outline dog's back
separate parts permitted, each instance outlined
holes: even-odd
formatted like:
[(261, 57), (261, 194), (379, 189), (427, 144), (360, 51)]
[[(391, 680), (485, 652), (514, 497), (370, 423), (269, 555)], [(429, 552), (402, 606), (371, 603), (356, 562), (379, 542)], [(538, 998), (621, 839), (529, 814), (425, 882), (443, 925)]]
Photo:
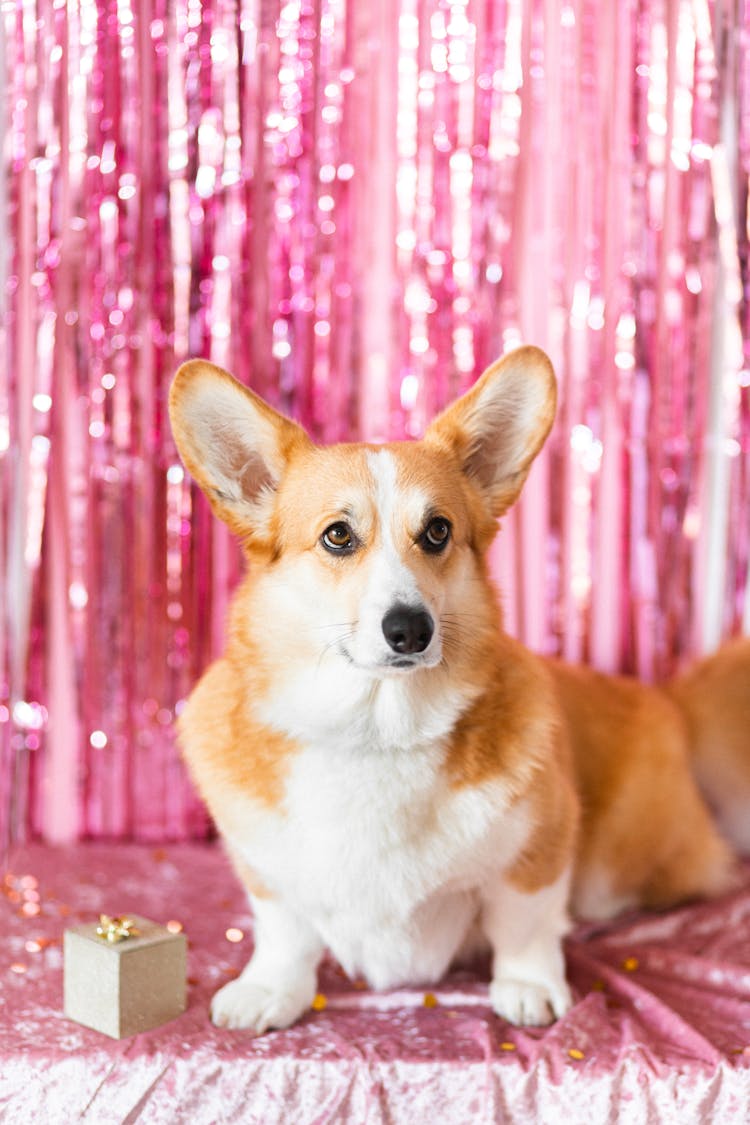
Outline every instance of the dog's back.
[[(732, 852), (716, 830), (690, 772), (688, 726), (678, 704), (666, 692), (625, 677), (603, 675), (591, 670), (553, 662), (551, 666), (569, 735), (581, 805), (581, 830), (573, 889), (574, 912), (588, 918), (604, 918), (630, 907), (662, 908), (686, 899), (720, 893), (731, 885), (733, 864)], [(750, 677), (750, 659), (745, 666), (745, 678)]]

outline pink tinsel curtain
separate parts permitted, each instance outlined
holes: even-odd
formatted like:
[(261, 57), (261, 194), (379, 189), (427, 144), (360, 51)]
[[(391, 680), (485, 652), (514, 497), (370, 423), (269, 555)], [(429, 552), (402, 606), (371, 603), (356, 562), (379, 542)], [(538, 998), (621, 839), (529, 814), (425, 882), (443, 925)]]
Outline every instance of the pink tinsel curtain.
[(747, 182), (750, 165), (750, 58), (743, 0), (173, 0), (3, 0), (3, 172), (0, 181), (0, 467), (0, 834), (4, 840), (31, 832), (59, 841), (82, 835), (165, 839), (202, 835), (208, 827), (174, 752), (172, 720), (200, 671), (220, 645), (228, 594), (238, 574), (237, 552), (182, 472), (164, 418), (168, 382), (180, 360), (202, 354), (227, 367), (323, 439), (409, 437), (501, 351), (525, 340), (547, 348), (559, 372), (561, 405), (556, 431), (499, 539), (495, 560), (509, 628), (535, 648), (652, 678), (750, 624), (748, 553), (750, 534)]

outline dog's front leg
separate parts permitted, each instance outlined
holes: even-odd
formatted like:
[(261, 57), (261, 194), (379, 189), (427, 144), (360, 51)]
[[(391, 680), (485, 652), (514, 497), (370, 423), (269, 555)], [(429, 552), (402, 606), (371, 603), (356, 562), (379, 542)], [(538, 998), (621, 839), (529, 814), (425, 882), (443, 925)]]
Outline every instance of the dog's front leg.
[(492, 980), (490, 986), (490, 1000), (496, 1013), (518, 1025), (544, 1025), (563, 1015), (573, 1004), (566, 980), (562, 938), (569, 927), (567, 908), (570, 878), (567, 872), (555, 882), (539, 890), (528, 893), (515, 888), (502, 875), (486, 887), (483, 896), (482, 925), (493, 952)]
[(218, 1026), (235, 1029), (248, 1029), (259, 1035), (271, 1028), (285, 1028), (297, 1020), (310, 1006), (315, 995), (317, 980), (317, 966), (323, 951), (323, 944), (315, 931), (306, 920), (277, 900), (250, 896), (254, 914), (254, 930), (255, 948), (249, 963), (239, 977), (219, 990), (212, 999), (211, 1019)]

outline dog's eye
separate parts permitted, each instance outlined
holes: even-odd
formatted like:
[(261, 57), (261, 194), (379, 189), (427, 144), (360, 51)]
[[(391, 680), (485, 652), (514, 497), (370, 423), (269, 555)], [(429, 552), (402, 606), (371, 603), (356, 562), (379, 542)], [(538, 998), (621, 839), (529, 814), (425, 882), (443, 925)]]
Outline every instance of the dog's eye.
[(343, 522), (338, 522), (329, 526), (324, 532), (322, 538), (323, 546), (330, 551), (335, 552), (342, 552), (353, 549), (354, 543), (354, 536), (349, 526)]
[(421, 543), (424, 549), (429, 552), (437, 553), (443, 550), (447, 544), (450, 538), (451, 528), (450, 523), (445, 519), (441, 517), (435, 517), (430, 521), (421, 538)]

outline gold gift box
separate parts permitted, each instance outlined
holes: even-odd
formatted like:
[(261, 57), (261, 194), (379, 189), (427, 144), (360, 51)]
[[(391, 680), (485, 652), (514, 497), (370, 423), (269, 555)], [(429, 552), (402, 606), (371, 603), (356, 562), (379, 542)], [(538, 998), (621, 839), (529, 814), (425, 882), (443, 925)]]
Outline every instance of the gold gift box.
[(184, 934), (171, 932), (163, 926), (136, 915), (128, 915), (126, 919), (102, 917), (99, 923), (94, 922), (67, 930), (64, 935), (64, 1013), (68, 1018), (117, 1039), (146, 1031), (175, 1018), (185, 1010), (187, 942)]

